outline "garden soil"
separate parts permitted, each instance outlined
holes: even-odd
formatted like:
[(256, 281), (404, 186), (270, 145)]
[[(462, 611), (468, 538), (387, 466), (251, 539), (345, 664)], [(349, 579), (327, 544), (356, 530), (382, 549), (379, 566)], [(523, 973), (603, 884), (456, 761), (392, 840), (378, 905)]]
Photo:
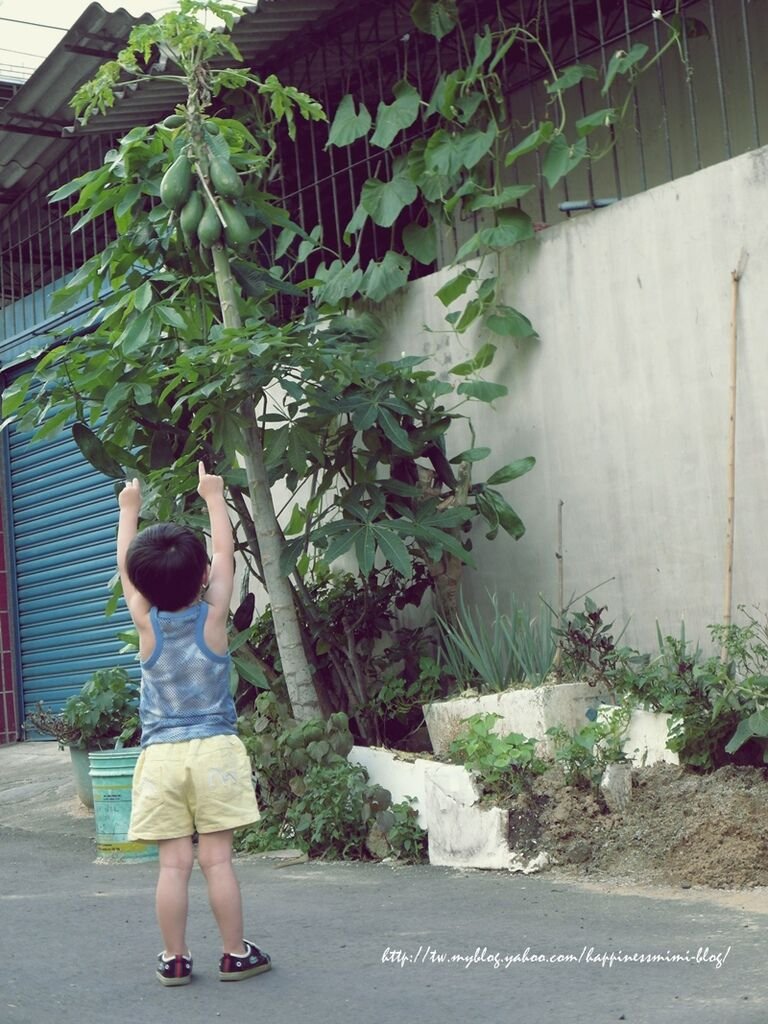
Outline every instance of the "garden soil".
[(768, 886), (768, 771), (759, 768), (727, 766), (705, 776), (667, 765), (633, 771), (631, 796), (623, 812), (610, 811), (600, 793), (567, 785), (559, 769), (554, 768), (535, 780), (532, 793), (520, 796), (510, 809), (510, 846), (530, 856), (545, 849), (553, 871), (568, 877), (629, 884), (726, 889)]

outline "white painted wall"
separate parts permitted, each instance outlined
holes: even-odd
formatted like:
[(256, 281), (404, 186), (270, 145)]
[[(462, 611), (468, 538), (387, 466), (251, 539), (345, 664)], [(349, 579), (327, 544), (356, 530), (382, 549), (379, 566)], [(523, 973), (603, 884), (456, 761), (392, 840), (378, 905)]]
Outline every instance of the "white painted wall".
[[(465, 577), (469, 593), (481, 600), (486, 589), (498, 591), (503, 609), (510, 591), (533, 601), (538, 591), (556, 599), (557, 501), (564, 500), (564, 561), (566, 598), (615, 576), (594, 595), (620, 624), (632, 617), (627, 639), (648, 649), (655, 648), (655, 622), (676, 635), (683, 615), (689, 637), (707, 642), (707, 624), (722, 619), (726, 504), (731, 278), (743, 248), (750, 256), (740, 288), (734, 603), (768, 603), (768, 553), (764, 539), (768, 494), (766, 443), (768, 436), (768, 287), (768, 149), (764, 148), (540, 232), (536, 239), (504, 253), (500, 268), (504, 301), (529, 315), (541, 341), (516, 343), (499, 337), (499, 354), (488, 375), (511, 389), (495, 410), (475, 404), (476, 443), (491, 445), (494, 455), (476, 467), (475, 480), (484, 479), (495, 467), (530, 453), (538, 459), (534, 472), (507, 486), (505, 492), (528, 526), (520, 542), (502, 536), (491, 544), (475, 531), (476, 572)], [(383, 307), (392, 353), (426, 351), (442, 373), (488, 338), (475, 331), (458, 339), (444, 332), (444, 311), (433, 293), (456, 272), (448, 269), (412, 284)], [(455, 436), (453, 453), (460, 451), (468, 439)]]

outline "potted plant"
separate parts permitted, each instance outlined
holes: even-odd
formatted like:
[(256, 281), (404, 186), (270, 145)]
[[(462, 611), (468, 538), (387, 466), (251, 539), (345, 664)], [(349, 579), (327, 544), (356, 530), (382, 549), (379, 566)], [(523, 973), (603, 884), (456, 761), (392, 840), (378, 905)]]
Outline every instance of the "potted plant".
[(27, 717), (24, 729), (54, 736), (61, 747), (69, 747), (78, 795), (83, 803), (92, 809), (94, 805), (88, 758), (89, 752), (123, 746), (137, 746), (140, 738), (138, 711), (139, 687), (124, 668), (98, 669), (77, 694), (72, 695), (57, 713), (46, 710), (42, 702)]

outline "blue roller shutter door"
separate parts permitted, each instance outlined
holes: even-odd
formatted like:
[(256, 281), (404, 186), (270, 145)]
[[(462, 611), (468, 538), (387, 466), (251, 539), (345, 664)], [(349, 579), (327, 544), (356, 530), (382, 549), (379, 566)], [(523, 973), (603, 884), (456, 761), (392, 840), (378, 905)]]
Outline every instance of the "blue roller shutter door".
[(136, 664), (131, 655), (118, 655), (121, 645), (117, 632), (131, 625), (125, 605), (107, 619), (104, 609), (109, 596), (108, 584), (115, 570), (115, 535), (117, 520), (117, 505), (112, 482), (92, 468), (83, 457), (67, 430), (51, 440), (32, 443), (27, 434), (10, 430), (11, 519), (15, 559), (17, 613), (20, 642), (19, 660), (25, 713), (41, 700), (54, 711), (98, 669), (121, 665), (130, 668)]

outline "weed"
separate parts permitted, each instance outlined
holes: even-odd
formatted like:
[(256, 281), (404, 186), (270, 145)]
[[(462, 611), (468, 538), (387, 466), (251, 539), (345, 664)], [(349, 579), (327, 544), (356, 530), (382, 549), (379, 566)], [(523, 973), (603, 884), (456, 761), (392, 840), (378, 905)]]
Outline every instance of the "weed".
[(517, 733), (509, 733), (503, 736), (493, 731), (494, 725), (501, 716), (491, 713), (480, 713), (467, 719), (465, 732), (454, 740), (448, 749), (448, 755), (453, 762), (462, 764), (477, 777), (484, 794), (502, 799), (519, 793), (530, 784), (532, 777), (543, 772), (547, 766), (535, 753), (536, 741)]

